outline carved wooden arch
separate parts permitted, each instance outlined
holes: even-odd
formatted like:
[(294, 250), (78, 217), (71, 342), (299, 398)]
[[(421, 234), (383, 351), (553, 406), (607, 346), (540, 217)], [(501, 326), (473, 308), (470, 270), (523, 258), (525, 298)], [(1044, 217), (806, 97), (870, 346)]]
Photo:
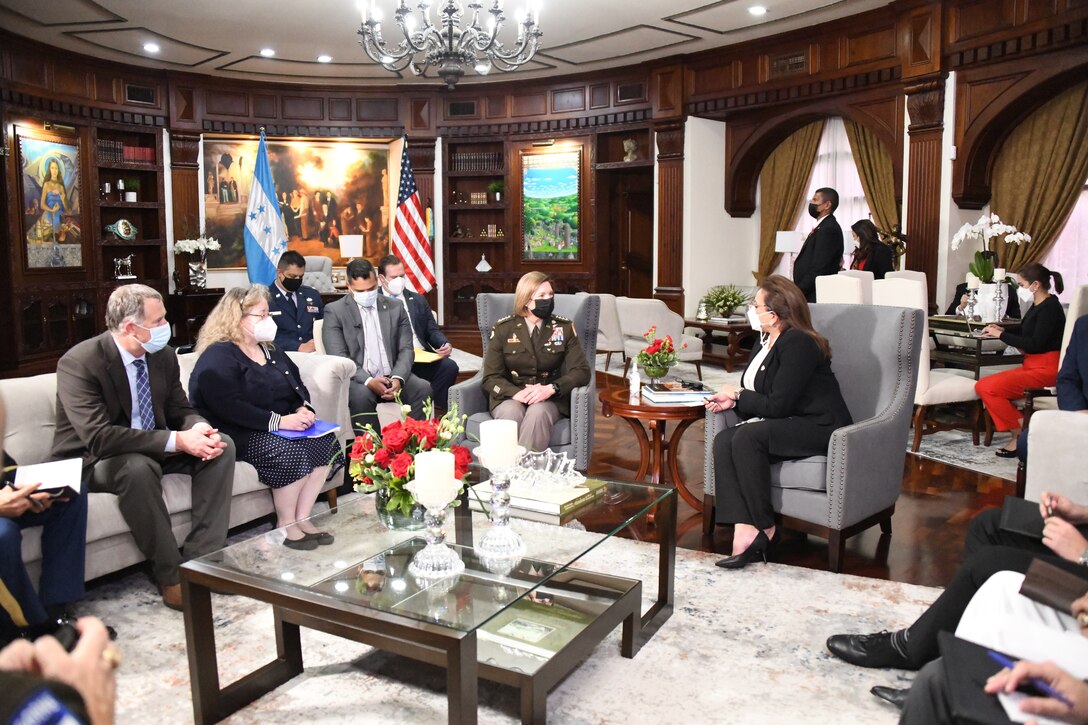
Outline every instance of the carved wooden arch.
[(732, 217), (749, 217), (755, 212), (757, 183), (765, 162), (774, 149), (793, 133), (809, 123), (822, 118), (841, 117), (848, 118), (874, 132), (889, 150), (892, 158), (896, 198), (902, 198), (902, 166), (903, 104), (901, 87), (893, 92), (845, 103), (843, 98), (822, 100), (794, 106), (788, 109), (770, 109), (742, 116), (726, 118), (725, 208)]
[(965, 209), (980, 209), (990, 200), (992, 171), (998, 154), (1006, 138), (1025, 119), (1057, 94), (1083, 80), (1088, 74), (1088, 52), (1082, 48), (1074, 52), (1048, 56), (1044, 62), (1034, 58), (961, 72), (956, 85), (956, 135), (957, 157), (953, 164), (952, 196), (958, 206)]

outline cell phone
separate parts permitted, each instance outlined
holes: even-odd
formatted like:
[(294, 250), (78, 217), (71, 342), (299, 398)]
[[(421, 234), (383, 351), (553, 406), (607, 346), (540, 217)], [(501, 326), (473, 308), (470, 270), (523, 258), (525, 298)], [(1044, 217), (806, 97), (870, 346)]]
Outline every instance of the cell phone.
[(60, 626), (52, 635), (61, 645), (67, 652), (72, 652), (78, 642), (80, 636), (78, 631), (71, 623), (67, 623)]

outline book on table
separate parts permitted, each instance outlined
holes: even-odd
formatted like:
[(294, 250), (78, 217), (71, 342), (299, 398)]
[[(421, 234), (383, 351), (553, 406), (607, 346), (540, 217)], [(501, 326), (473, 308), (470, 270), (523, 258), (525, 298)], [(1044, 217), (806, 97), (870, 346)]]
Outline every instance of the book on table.
[[(592, 501), (605, 490), (605, 481), (588, 478), (582, 485), (566, 489), (549, 489), (512, 485), (508, 490), (511, 508), (562, 516)], [(492, 493), (489, 480), (471, 486), (470, 503), (489, 502)]]
[[(582, 515), (582, 509), (590, 502), (586, 502), (579, 505), (576, 509), (554, 514), (513, 507), (508, 508), (510, 518), (560, 526), (564, 525)], [(480, 500), (472, 496), (470, 502), (470, 510), (490, 515), (490, 503), (488, 499)]]
[(287, 439), (317, 438), (333, 432), (337, 432), (342, 428), (335, 423), (321, 420), (315, 420), (314, 424), (302, 431), (282, 430), (273, 431), (274, 434)]
[(642, 397), (651, 402), (663, 403), (699, 402), (712, 395), (713, 391), (699, 381), (687, 381), (677, 380), (663, 383), (652, 383), (642, 387)]

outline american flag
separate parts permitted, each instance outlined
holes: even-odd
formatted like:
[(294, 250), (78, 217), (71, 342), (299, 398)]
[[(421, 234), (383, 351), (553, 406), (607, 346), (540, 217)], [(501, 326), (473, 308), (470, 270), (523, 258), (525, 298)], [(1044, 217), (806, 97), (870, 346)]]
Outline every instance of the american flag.
[(429, 242), (424, 212), (411, 166), (407, 149), (406, 137), (402, 154), (400, 180), (397, 205), (392, 234), (392, 250), (404, 263), (408, 287), (418, 293), (426, 293), (436, 285), (431, 246)]

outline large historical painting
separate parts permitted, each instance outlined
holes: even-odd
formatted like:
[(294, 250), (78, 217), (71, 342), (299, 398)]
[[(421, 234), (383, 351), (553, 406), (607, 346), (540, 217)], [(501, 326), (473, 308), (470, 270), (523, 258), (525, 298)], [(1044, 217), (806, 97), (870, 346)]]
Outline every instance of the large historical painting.
[[(354, 234), (364, 236), (364, 256), (375, 263), (389, 251), (389, 235), (388, 146), (383, 144), (348, 142), (266, 140), (270, 165), (289, 241), (288, 248), (304, 255), (327, 256), (338, 266), (347, 263), (339, 254), (339, 235)], [(205, 234), (218, 238), (223, 249), (208, 254), (210, 268), (236, 268), (245, 266), (243, 229), (258, 144), (258, 139), (236, 139), (210, 138), (203, 142), (203, 165)]]
[(77, 137), (17, 128), (23, 219), (22, 230), (28, 269), (83, 267), (82, 220), (79, 141)]
[(525, 151), (522, 156), (522, 210), (523, 260), (577, 261), (580, 257), (580, 192), (579, 177), (581, 165), (581, 149), (572, 151), (546, 152)]

